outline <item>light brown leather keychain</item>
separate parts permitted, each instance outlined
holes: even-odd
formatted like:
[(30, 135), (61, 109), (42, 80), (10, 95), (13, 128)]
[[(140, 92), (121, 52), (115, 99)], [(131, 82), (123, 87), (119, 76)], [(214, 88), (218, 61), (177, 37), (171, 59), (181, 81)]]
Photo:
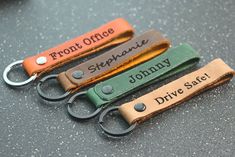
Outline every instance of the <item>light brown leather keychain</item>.
[[(99, 120), (99, 124), (106, 134), (113, 136), (122, 136), (127, 134), (133, 130), (137, 125), (143, 122), (157, 114), (177, 105), (207, 90), (220, 85), (226, 82), (230, 81), (235, 74), (235, 71), (232, 69), (220, 59), (216, 59), (211, 62), (202, 68), (184, 76), (155, 90), (132, 101), (124, 104), (120, 106), (111, 107), (105, 110), (100, 116)], [(108, 112), (118, 110), (124, 119), (130, 124), (129, 128), (121, 132), (113, 132), (108, 129), (104, 127), (103, 122), (104, 123), (103, 119)]]
[[(27, 84), (34, 80), (38, 77), (44, 73), (51, 71), (53, 69), (73, 60), (89, 55), (98, 51), (105, 48), (125, 42), (133, 37), (134, 31), (131, 25), (125, 20), (121, 18), (118, 18), (92, 31), (75, 38), (64, 43), (56, 46), (38, 54), (34, 56), (28, 57), (23, 60), (16, 61), (12, 63), (6, 67), (3, 73), (3, 78), (5, 82), (9, 85), (14, 86), (22, 86)], [(21, 82), (13, 82), (8, 78), (8, 74), (11, 70), (13, 68), (18, 65), (22, 65), (25, 71), (26, 71), (30, 78), (25, 81)]]
[[(170, 46), (170, 42), (167, 38), (163, 37), (160, 33), (154, 30), (152, 30), (142, 34), (123, 44), (105, 53), (85, 62), (57, 75), (57, 74), (53, 75), (49, 75), (45, 77), (40, 80), (37, 86), (37, 90), (39, 94), (43, 99), (51, 101), (56, 101), (61, 100), (65, 98), (69, 95), (90, 84), (104, 79), (124, 71), (159, 55), (167, 50)], [(41, 90), (41, 86), (46, 80), (53, 79), (56, 78), (64, 89), (65, 93), (59, 96), (51, 97), (44, 93), (42, 89)]]

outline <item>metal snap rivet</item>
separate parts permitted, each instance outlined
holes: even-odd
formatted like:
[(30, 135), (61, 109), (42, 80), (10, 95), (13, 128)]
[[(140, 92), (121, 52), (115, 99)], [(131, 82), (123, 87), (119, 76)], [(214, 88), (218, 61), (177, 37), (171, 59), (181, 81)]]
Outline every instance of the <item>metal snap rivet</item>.
[(102, 87), (102, 92), (105, 94), (111, 94), (113, 91), (113, 87), (111, 85), (107, 85)]
[(36, 59), (36, 63), (39, 65), (42, 65), (46, 63), (47, 62), (47, 58), (43, 56), (40, 57)]
[(136, 105), (135, 103), (134, 109), (139, 112), (143, 112), (146, 108), (146, 107), (144, 103), (137, 103)]
[(76, 70), (78, 71), (74, 71), (72, 74), (72, 77), (76, 79), (81, 79), (83, 76), (84, 72), (80, 70)]

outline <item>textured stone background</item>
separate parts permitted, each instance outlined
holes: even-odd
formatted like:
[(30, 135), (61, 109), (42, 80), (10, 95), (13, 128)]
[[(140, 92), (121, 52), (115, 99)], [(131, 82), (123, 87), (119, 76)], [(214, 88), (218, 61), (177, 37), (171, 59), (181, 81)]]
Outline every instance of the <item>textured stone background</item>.
[[(35, 90), (36, 82), (26, 87), (15, 89), (8, 87), (1, 78), (0, 103), (0, 156), (77, 156), (176, 156), (220, 156), (231, 157), (235, 155), (235, 80), (209, 91), (157, 116), (139, 126), (132, 134), (120, 139), (111, 139), (104, 136), (96, 123), (98, 118), (82, 123), (70, 118), (67, 114), (64, 102), (53, 103), (49, 104), (39, 98)], [(74, 0), (60, 0), (56, 1), (40, 0), (0, 0), (0, 33), (1, 73), (8, 64), (12, 62), (40, 52), (99, 26), (117, 17), (123, 17), (133, 24), (138, 34), (152, 28), (158, 29), (173, 41), (173, 47), (185, 41), (190, 44), (201, 53), (201, 61), (197, 68), (204, 65), (215, 58), (220, 57), (233, 68), (235, 68), (235, 43), (235, 0), (199, 0), (183, 1), (175, 0), (171, 1), (153, 0), (146, 1), (142, 0), (105, 0), (101, 1), (95, 0), (78, 1)], [(144, 89), (126, 97), (115, 103), (119, 104), (137, 97), (181, 76), (188, 72), (184, 72), (160, 83)], [(20, 68), (9, 75), (13, 79), (25, 79)], [(77, 61), (51, 73), (57, 73), (77, 64)], [(109, 125), (121, 125), (125, 123), (111, 118)], [(49, 88), (47, 89), (54, 94), (59, 89)], [(90, 109), (83, 106), (84, 110)], [(50, 82), (55, 86), (57, 83)]]

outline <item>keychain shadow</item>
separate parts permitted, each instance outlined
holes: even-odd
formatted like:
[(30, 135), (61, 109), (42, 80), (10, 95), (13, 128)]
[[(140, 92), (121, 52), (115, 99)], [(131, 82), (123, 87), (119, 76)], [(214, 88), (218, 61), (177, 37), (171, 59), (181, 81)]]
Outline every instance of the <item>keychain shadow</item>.
[(67, 105), (66, 104), (68, 100), (68, 98), (65, 99), (60, 101), (49, 101), (42, 99), (38, 94), (37, 98), (40, 103), (41, 106), (47, 108), (51, 108), (58, 107), (63, 105)]
[(18, 92), (21, 91), (30, 91), (28, 90), (34, 87), (33, 83), (30, 83), (26, 85), (18, 87), (16, 87), (9, 85), (2, 79), (1, 80), (1, 84), (3, 84), (4, 88), (8, 89), (9, 90), (13, 89), (13, 90)]
[(78, 125), (80, 127), (90, 127), (92, 125), (93, 127), (96, 122), (96, 118), (93, 118), (85, 120), (81, 120), (74, 117), (69, 114), (67, 110), (67, 105), (65, 105), (64, 108), (64, 114), (67, 116), (65, 117), (72, 121), (75, 125)]

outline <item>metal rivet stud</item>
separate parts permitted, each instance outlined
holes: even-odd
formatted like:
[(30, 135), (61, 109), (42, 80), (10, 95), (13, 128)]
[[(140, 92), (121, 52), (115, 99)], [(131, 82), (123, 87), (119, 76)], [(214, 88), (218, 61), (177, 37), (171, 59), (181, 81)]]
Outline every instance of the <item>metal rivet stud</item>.
[(81, 79), (83, 76), (84, 72), (80, 70), (76, 70), (78, 71), (74, 71), (72, 74), (72, 77), (76, 79)]
[(47, 58), (43, 56), (40, 57), (36, 59), (36, 63), (39, 65), (42, 65), (46, 63), (47, 62)]
[(102, 87), (102, 92), (105, 94), (111, 94), (113, 91), (113, 87), (111, 85), (107, 85)]
[(134, 109), (139, 112), (143, 112), (146, 108), (146, 107), (144, 103), (137, 103), (136, 105), (135, 103)]

